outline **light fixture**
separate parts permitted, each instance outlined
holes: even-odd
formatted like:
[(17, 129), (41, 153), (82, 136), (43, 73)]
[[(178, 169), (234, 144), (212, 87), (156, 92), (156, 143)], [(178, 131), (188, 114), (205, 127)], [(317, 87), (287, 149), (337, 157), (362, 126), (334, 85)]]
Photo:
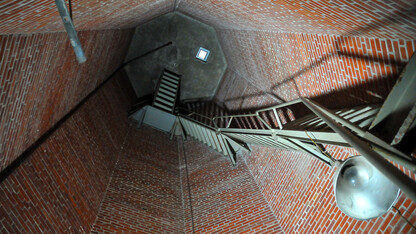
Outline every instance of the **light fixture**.
[(399, 194), (399, 188), (391, 182), (380, 172), (362, 156), (353, 156), (342, 162), (335, 173), (334, 183), (335, 199), (338, 206), (345, 214), (356, 219), (362, 220), (366, 220), (378, 217), (389, 211), (390, 209), (396, 201)]
[(196, 56), (196, 58), (205, 62), (206, 62), (210, 53), (210, 51), (201, 47), (200, 47)]

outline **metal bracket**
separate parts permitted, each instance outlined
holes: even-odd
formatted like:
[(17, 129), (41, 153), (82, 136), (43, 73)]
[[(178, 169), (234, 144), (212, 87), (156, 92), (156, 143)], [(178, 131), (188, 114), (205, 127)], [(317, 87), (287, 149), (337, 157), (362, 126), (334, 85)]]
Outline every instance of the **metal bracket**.
[(69, 12), (67, 8), (64, 0), (55, 0), (55, 2), (63, 22), (64, 26), (66, 30), (71, 44), (74, 50), (76, 56), (79, 63), (83, 63), (86, 61), (86, 57), (82, 48), (82, 46), (79, 40), (74, 26)]

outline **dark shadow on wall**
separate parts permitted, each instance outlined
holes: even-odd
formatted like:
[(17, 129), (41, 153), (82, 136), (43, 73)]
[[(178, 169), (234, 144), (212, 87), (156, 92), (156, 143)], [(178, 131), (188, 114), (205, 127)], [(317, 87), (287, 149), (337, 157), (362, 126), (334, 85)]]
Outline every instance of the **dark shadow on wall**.
[[(392, 66), (391, 76), (394, 77), (394, 81), (385, 81), (382, 83), (390, 83), (388, 87), (392, 87), (392, 86), (399, 76), (400, 72), (404, 67), (407, 64), (397, 59), (395, 60), (374, 55), (366, 55), (355, 53), (348, 52), (347, 49), (343, 49), (342, 42), (338, 39), (333, 43), (334, 48), (337, 48), (337, 51), (330, 53), (315, 61), (308, 65), (289, 77), (271, 87), (270, 93), (277, 95), (276, 94), (281, 86), (285, 85), (290, 82), (292, 83), (296, 90), (297, 95), (300, 97), (301, 95), (300, 91), (296, 83), (295, 79), (301, 75), (317, 67), (318, 67), (326, 61), (334, 57), (344, 58), (348, 58), (357, 61), (375, 64), (380, 64), (380, 66)], [(376, 90), (372, 90), (373, 94), (377, 94)], [(385, 87), (381, 85), (377, 87)]]
[[(325, 101), (329, 108), (349, 107), (360, 104), (371, 104), (383, 102), (389, 90), (380, 90), (386, 87), (386, 82), (388, 87), (392, 87), (406, 63), (399, 60), (393, 60), (374, 55), (367, 55), (349, 52), (348, 47), (343, 47), (344, 42), (343, 37), (359, 36), (363, 33), (378, 29), (384, 25), (389, 24), (405, 23), (406, 20), (412, 22), (416, 17), (416, 3), (403, 12), (395, 12), (371, 23), (357, 28), (337, 38), (333, 44), (334, 51), (327, 54), (299, 70), (282, 81), (273, 85), (270, 90), (223, 100), (223, 106), (228, 109), (230, 102), (239, 102), (239, 106), (232, 109), (236, 110), (242, 108), (244, 103), (250, 98), (271, 97), (278, 101), (270, 106), (289, 101), (279, 96), (279, 89), (289, 84), (292, 84), (298, 97), (300, 97), (301, 93), (295, 79), (305, 73), (321, 65), (328, 60), (334, 57), (347, 58), (363, 61), (370, 63), (377, 63), (381, 65), (390, 65), (392, 68), (391, 75), (394, 79), (380, 79), (380, 81), (372, 81), (360, 84), (356, 87), (344, 89), (336, 91), (332, 91), (326, 94), (313, 98), (319, 101)], [(246, 109), (241, 111), (251, 111)]]
[[(386, 82), (390, 82), (393, 86), (395, 81), (388, 81), (381, 79), (373, 80), (355, 86), (337, 90), (335, 90), (319, 96), (311, 97), (311, 99), (330, 109), (341, 108), (346, 108), (358, 106), (380, 104), (385, 100), (386, 96), (379, 95), (380, 89)], [(246, 108), (236, 109), (226, 104), (228, 103), (237, 101), (240, 102), (240, 106), (243, 106), (251, 101), (251, 99), (258, 99), (262, 97), (266, 98), (273, 94), (269, 92), (259, 92), (250, 95), (228, 99), (224, 101), (224, 107), (228, 114), (234, 114), (253, 113), (257, 110), (274, 106), (285, 102), (276, 102), (261, 106), (257, 106), (254, 108)]]
[[(279, 95), (279, 89), (291, 83), (295, 89), (294, 90), (299, 98), (301, 94), (295, 79), (301, 75), (319, 66), (332, 57), (349, 58), (359, 62), (363, 61), (369, 63), (377, 63), (381, 66), (391, 66), (391, 75), (394, 79), (372, 79), (371, 81), (359, 84), (354, 87), (339, 90), (335, 90), (323, 95), (312, 98), (320, 100), (327, 99), (339, 100), (335, 103), (330, 102), (328, 107), (332, 108), (349, 107), (359, 104), (370, 104), (379, 103), (383, 101), (388, 93), (387, 87), (392, 87), (398, 78), (401, 71), (407, 63), (398, 60), (394, 60), (374, 55), (364, 55), (341, 50), (326, 55), (306, 66), (294, 74), (273, 85), (269, 91), (263, 91), (248, 95), (246, 95), (225, 99), (223, 102), (225, 107), (229, 107), (229, 103), (234, 102), (240, 102), (239, 108), (233, 106), (233, 109), (238, 109), (242, 107), (245, 101), (252, 98), (271, 97), (277, 101), (273, 104), (271, 106), (286, 102), (291, 100), (286, 100)], [(334, 48), (342, 48), (342, 45), (338, 38), (334, 43)], [(327, 96), (335, 96), (330, 98)]]
[[(387, 15), (383, 18), (376, 20), (373, 22), (369, 24), (367, 24), (350, 31), (343, 35), (344, 36), (359, 36), (363, 34), (380, 28), (386, 25), (402, 24), (406, 24), (406, 20), (407, 21), (412, 23), (416, 21), (416, 3), (414, 3), (408, 7), (405, 11), (396, 11), (389, 15)], [(411, 30), (415, 31), (416, 29), (412, 28), (414, 29), (409, 28), (409, 30)]]
[[(128, 106), (132, 105), (135, 98), (134, 92), (131, 87), (126, 74), (124, 70), (118, 69), (108, 77), (89, 94), (84, 98), (72, 109), (53, 126), (46, 132), (36, 141), (29, 147), (16, 159), (4, 169), (0, 173), (0, 183), (3, 181), (24, 162), (30, 157), (32, 156), (34, 151), (39, 147), (55, 132), (72, 116), (79, 110), (83, 107), (82, 106), (96, 94), (107, 84), (113, 79), (115, 83), (119, 86), (125, 91), (124, 94), (129, 102)], [(127, 120), (127, 109), (125, 115)]]

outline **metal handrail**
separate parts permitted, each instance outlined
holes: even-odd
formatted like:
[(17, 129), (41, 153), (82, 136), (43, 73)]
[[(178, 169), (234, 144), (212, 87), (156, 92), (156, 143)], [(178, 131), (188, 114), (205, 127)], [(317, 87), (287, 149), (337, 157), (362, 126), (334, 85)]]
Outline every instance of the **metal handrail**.
[[(305, 131), (288, 130), (284, 130), (279, 118), (277, 115), (277, 109), (299, 103), (303, 103), (301, 98), (296, 100), (261, 109), (251, 114), (244, 114), (217, 116), (212, 118), (201, 115), (189, 110), (186, 110), (194, 114), (209, 119), (212, 123), (217, 132), (229, 132), (253, 134), (264, 134), (272, 136), (277, 136), (285, 138), (289, 138), (293, 137), (300, 140), (309, 141), (305, 136)], [(415, 160), (411, 159), (406, 155), (394, 148), (385, 144), (380, 140), (367, 132), (366, 132), (343, 118), (324, 110), (324, 112), (332, 117), (337, 119), (341, 124), (355, 132), (360, 137), (365, 138), (368, 143), (384, 157), (397, 163), (414, 172), (416, 171), (416, 167)], [(266, 129), (255, 129), (231, 128), (232, 121), (238, 118), (242, 118), (245, 117), (255, 117), (268, 128)], [(334, 131), (333, 133), (327, 132), (315, 132), (315, 134), (319, 134), (328, 139), (328, 140), (323, 141), (316, 138), (314, 140), (319, 143), (330, 144), (334, 144), (344, 146), (351, 146), (351, 144)], [(275, 129), (268, 124), (260, 115), (261, 112), (269, 111), (272, 110), (278, 123), (280, 129)], [(228, 124), (224, 127), (218, 127), (217, 122), (218, 119), (229, 119)], [(331, 135), (329, 139), (329, 135)]]
[(205, 116), (195, 112), (196, 111), (193, 111), (183, 107), (178, 107), (178, 109), (181, 109), (186, 111), (190, 114), (185, 115), (181, 114), (183, 116), (189, 116), (187, 117), (194, 115), (199, 116), (201, 117), (209, 120), (212, 121), (212, 118)]
[(213, 117), (213, 121), (216, 126), (216, 120), (218, 119), (222, 119), (226, 118), (231, 120), (230, 121), (227, 126), (226, 128), (229, 128), (231, 124), (231, 121), (236, 118), (247, 117), (255, 117), (269, 129), (272, 130), (274, 129), (260, 116), (260, 112), (264, 112), (272, 110), (277, 121), (279, 126), (279, 129), (283, 129), (283, 126), (279, 117), (276, 110), (284, 107), (299, 103), (301, 103), (301, 99), (297, 99), (292, 101), (276, 105), (271, 107), (265, 108), (258, 110), (253, 114), (241, 114), (233, 115), (219, 116)]
[[(261, 109), (257, 110), (255, 113), (249, 114), (244, 114), (226, 115), (222, 116), (208, 117), (197, 113), (186, 108), (181, 107), (179, 108), (185, 110), (190, 113), (188, 116), (195, 115), (210, 120), (217, 131), (225, 131), (228, 129), (234, 129), (236, 130), (241, 128), (231, 128), (231, 122), (237, 118), (250, 117), (255, 117), (269, 130), (271, 130), (271, 134), (276, 130), (260, 116), (260, 113), (272, 110), (279, 126), (279, 129), (283, 129), (283, 126), (281, 121), (277, 113), (277, 109), (278, 109), (295, 104), (300, 103), (302, 103), (301, 99), (297, 99), (292, 101)], [(217, 124), (217, 120), (219, 120), (220, 119), (229, 119), (227, 124), (225, 128), (220, 128)], [(243, 129), (246, 130), (261, 130), (259, 129)]]
[(213, 121), (216, 127), (218, 127), (217, 123), (216, 125), (216, 120), (219, 119), (229, 119), (229, 121), (226, 127), (226, 128), (230, 128), (232, 122), (235, 118), (246, 117), (255, 117), (259, 119), (262, 122), (270, 129), (272, 129), (265, 121), (260, 118), (258, 114), (240, 114), (240, 115), (222, 116), (217, 116), (212, 118)]
[[(192, 118), (188, 115), (184, 115), (179, 113), (178, 116), (179, 116), (193, 122), (195, 122), (199, 124), (204, 126), (205, 127), (210, 128), (210, 129), (215, 131), (218, 132), (218, 128), (216, 128), (212, 126), (208, 125), (197, 120)], [(199, 116), (204, 117), (208, 119), (210, 118), (199, 114), (198, 114), (194, 112), (191, 114), (201, 115)]]
[(276, 110), (281, 108), (302, 102), (301, 99), (297, 99), (292, 101), (265, 108), (256, 111), (255, 113), (251, 114), (239, 114), (233, 115), (219, 116), (213, 117), (214, 124), (216, 119), (221, 119), (228, 118), (231, 120), (230, 121), (226, 128), (229, 128), (230, 125), (232, 120), (236, 118), (247, 117), (255, 117), (265, 125), (268, 129), (273, 130), (273, 129), (260, 115), (261, 112), (264, 112), (272, 110), (277, 121), (280, 129), (284, 129), (280, 119), (277, 114)]
[[(317, 105), (311, 104), (308, 99), (300, 98), (300, 99), (270, 107), (261, 109), (252, 114), (240, 114), (234, 115), (218, 116), (211, 118), (188, 110), (191, 115), (197, 115), (209, 120), (213, 123), (214, 128), (217, 132), (230, 133), (238, 133), (257, 134), (275, 136), (286, 138), (291, 138), (292, 130), (284, 130), (277, 114), (277, 109), (288, 106), (293, 104), (302, 103), (323, 120), (334, 130), (334, 133), (319, 133), (322, 134), (336, 134), (341, 139), (336, 139), (335, 136), (331, 136), (331, 140), (335, 140), (345, 145), (356, 147), (364, 154), (369, 154), (369, 149), (362, 146), (362, 142), (367, 142), (369, 143), (371, 147), (378, 146), (374, 148), (381, 148), (381, 155), (379, 155), (371, 149), (373, 155), (378, 155), (374, 157), (376, 158), (382, 157), (383, 159), (387, 158), (407, 168), (413, 172), (415, 172), (415, 164), (414, 160), (410, 160), (399, 151), (390, 149), (391, 147), (387, 147), (380, 143), (378, 139), (374, 137), (367, 139), (368, 133), (346, 120)], [(232, 121), (238, 118), (242, 118), (245, 117), (255, 117), (269, 129), (253, 129), (231, 128)], [(273, 129), (259, 114), (266, 111), (272, 111), (277, 121), (280, 129)], [(413, 198), (415, 198), (416, 193), (398, 181), (410, 181), (402, 179), (404, 174), (396, 177), (388, 172), (388, 176), (391, 177), (392, 181), (400, 187)], [(329, 116), (337, 122), (350, 129), (358, 135), (356, 137), (348, 138), (344, 133), (349, 131), (345, 129), (341, 132), (338, 128), (334, 128), (328, 121), (327, 116)], [(218, 128), (217, 121), (219, 119), (228, 119), (228, 122), (225, 128)], [(393, 165), (389, 166), (383, 165), (384, 169), (388, 168), (395, 173), (399, 172), (396, 170), (392, 169)], [(303, 137), (297, 133), (294, 139), (299, 139)], [(319, 112), (320, 110), (325, 115), (317, 114), (317, 107)], [(357, 137), (365, 138), (365, 141)], [(381, 168), (379, 164), (374, 166)], [(358, 145), (356, 139), (359, 139)]]

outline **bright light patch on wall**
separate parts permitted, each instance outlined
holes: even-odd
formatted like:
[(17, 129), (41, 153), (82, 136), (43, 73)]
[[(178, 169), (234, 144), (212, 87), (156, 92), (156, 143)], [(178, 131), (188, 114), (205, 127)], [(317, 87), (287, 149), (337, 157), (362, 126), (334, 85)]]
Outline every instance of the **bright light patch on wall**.
[(197, 58), (205, 62), (206, 62), (208, 57), (210, 53), (210, 51), (201, 47), (200, 47), (196, 56), (196, 58)]

